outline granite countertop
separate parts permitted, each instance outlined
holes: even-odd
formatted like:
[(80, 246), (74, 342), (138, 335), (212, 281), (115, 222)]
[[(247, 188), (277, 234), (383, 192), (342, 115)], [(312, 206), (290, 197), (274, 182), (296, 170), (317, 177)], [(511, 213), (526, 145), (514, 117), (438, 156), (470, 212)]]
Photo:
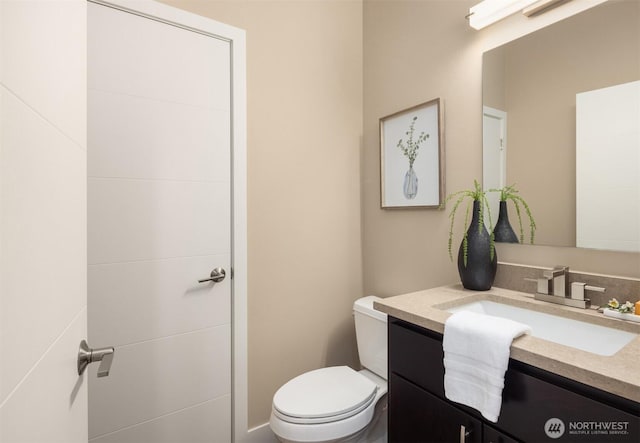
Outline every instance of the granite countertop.
[(444, 330), (444, 323), (451, 314), (446, 309), (475, 301), (486, 300), (493, 301), (622, 330), (638, 334), (638, 336), (612, 356), (603, 356), (595, 354), (527, 335), (516, 338), (511, 345), (511, 358), (640, 403), (640, 323), (636, 323), (609, 318), (594, 310), (586, 310), (562, 306), (535, 300), (532, 294), (497, 288), (481, 292), (466, 290), (460, 284), (456, 284), (390, 297), (374, 303), (374, 308), (394, 317), (442, 334)]

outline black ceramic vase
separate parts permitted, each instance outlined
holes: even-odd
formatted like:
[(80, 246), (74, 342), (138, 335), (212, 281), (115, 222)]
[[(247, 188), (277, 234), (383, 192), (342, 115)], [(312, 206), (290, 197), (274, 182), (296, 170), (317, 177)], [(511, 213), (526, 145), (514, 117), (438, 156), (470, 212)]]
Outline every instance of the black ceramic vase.
[(507, 201), (499, 201), (499, 214), (497, 222), (494, 229), (494, 242), (519, 243), (518, 237), (512, 228), (509, 221), (507, 205)]
[(467, 289), (481, 291), (489, 290), (494, 282), (497, 266), (497, 255), (495, 251), (491, 260), (490, 245), (490, 236), (484, 225), (480, 226), (480, 202), (474, 200), (473, 209), (473, 216), (467, 232), (467, 262), (465, 267), (464, 260), (464, 252), (463, 245), (464, 241), (461, 243), (458, 255), (458, 269), (462, 284)]

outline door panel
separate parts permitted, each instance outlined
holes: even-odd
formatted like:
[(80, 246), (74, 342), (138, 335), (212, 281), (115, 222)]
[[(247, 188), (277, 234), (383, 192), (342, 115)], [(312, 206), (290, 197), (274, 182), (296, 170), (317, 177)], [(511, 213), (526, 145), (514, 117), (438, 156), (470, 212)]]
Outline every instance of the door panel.
[[(230, 427), (227, 434), (220, 433), (220, 429), (224, 429), (225, 423), (229, 423), (231, 414), (228, 395), (184, 410), (146, 422), (140, 425), (125, 429), (119, 432), (95, 439), (91, 443), (139, 443), (143, 442), (166, 443), (186, 442), (191, 443), (219, 443), (231, 442), (231, 434)], [(206, 423), (203, 427), (194, 427), (192, 423)]]
[(55, 341), (5, 404), (0, 409), (0, 441), (6, 443), (55, 443), (82, 443), (87, 441), (87, 384), (86, 375), (80, 378), (75, 370), (79, 340), (86, 338), (86, 325), (87, 311), (83, 308), (59, 337)]
[[(136, 344), (116, 347), (117, 363), (115, 359), (109, 377), (96, 378), (96, 365), (90, 366), (90, 401), (89, 414), (90, 432), (93, 437), (134, 425), (229, 395), (230, 377), (230, 330), (228, 324), (204, 330)], [(194, 428), (206, 432), (208, 421), (191, 423)], [(230, 428), (228, 422), (223, 429)]]
[(46, 0), (12, 1), (2, 0), (0, 17), (2, 33), (0, 57), (2, 84), (59, 131), (84, 150), (86, 146), (86, 97), (87, 71), (86, 34), (87, 12), (86, 0)]
[[(483, 110), (483, 187), (485, 190), (494, 189), (500, 189), (506, 185), (506, 117), (507, 117), (505, 112), (485, 106)], [(487, 199), (489, 200), (490, 208), (494, 224), (496, 222), (499, 211), (499, 193), (487, 193)], [(488, 229), (493, 229), (493, 226), (488, 226), (489, 222), (488, 217), (485, 221)]]
[[(96, 441), (162, 441), (172, 436), (177, 441), (228, 441), (231, 429), (230, 412), (203, 420), (207, 410), (231, 410), (231, 297), (230, 78), (230, 48), (228, 42), (100, 5), (89, 4), (89, 147), (88, 160), (89, 276), (89, 336), (92, 346), (113, 345), (117, 351), (109, 378), (90, 377), (89, 436)], [(226, 268), (228, 277), (221, 283), (197, 283), (217, 267)], [(183, 436), (177, 429), (189, 430)]]
[(87, 441), (87, 377), (78, 377), (75, 360), (80, 342), (86, 335), (86, 1), (82, 0), (34, 1), (0, 1), (0, 377), (0, 443), (47, 442), (81, 443)]
[(1, 327), (0, 342), (0, 405), (21, 380), (86, 304), (85, 274), (86, 252), (86, 203), (85, 196), (86, 152), (48, 123), (11, 93), (3, 89), (1, 96), (3, 126), (2, 137), (2, 251), (2, 298), (0, 302)]
[[(640, 80), (576, 94), (576, 247), (633, 252), (640, 252), (640, 124)], [(624, 208), (624, 217), (607, 217), (602, 214), (615, 214), (620, 208)]]
[[(117, 343), (126, 344), (134, 343), (229, 323), (230, 305), (230, 278), (213, 286), (200, 284), (197, 280), (209, 275), (212, 263), (225, 263), (229, 257), (225, 255), (208, 255), (200, 257), (177, 258), (153, 261), (142, 261), (89, 266), (89, 311), (92, 345), (96, 347), (109, 346), (112, 340)], [(118, 326), (114, 327), (113, 319), (118, 319)]]
[[(230, 91), (229, 46), (228, 42), (128, 13), (109, 8), (102, 7), (100, 20), (91, 22), (89, 26), (89, 58), (88, 89), (115, 92), (135, 97), (147, 97), (171, 103), (182, 103), (209, 109), (230, 110)], [(100, 5), (89, 5), (95, 10)]]
[[(230, 191), (229, 182), (197, 182), (165, 180), (121, 179), (90, 177), (88, 183), (89, 265), (142, 260), (221, 254), (228, 254), (230, 250), (230, 219), (229, 215)], [(89, 158), (93, 147), (90, 140)], [(213, 264), (223, 266), (228, 263)]]
[[(157, 100), (129, 96), (116, 93), (90, 90), (88, 98), (94, 116), (89, 122), (92, 135), (92, 160), (89, 166), (89, 175), (128, 178), (142, 175), (150, 179), (199, 180), (228, 180), (230, 175), (230, 164), (229, 151), (218, 152), (210, 148), (212, 143), (216, 146), (229, 146), (230, 115), (228, 110), (206, 109), (196, 106), (164, 102), (160, 107)], [(147, 127), (152, 127), (155, 131), (147, 131)], [(127, 158), (126, 162), (121, 161), (123, 157)], [(110, 124), (101, 124), (106, 120)]]

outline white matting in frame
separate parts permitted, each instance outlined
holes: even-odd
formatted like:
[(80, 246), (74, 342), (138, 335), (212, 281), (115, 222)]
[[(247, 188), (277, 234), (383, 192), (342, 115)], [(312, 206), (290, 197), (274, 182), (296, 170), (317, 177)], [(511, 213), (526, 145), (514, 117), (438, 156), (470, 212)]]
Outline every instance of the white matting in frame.
[(441, 205), (444, 195), (444, 181), (443, 177), (444, 151), (442, 112), (441, 100), (438, 98), (380, 119), (381, 175), (381, 208), (437, 208)]

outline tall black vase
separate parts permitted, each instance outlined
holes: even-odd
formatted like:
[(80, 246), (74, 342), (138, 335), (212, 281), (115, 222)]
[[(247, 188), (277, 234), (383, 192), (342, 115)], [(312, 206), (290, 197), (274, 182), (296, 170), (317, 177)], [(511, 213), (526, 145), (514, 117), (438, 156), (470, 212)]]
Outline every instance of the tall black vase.
[(464, 256), (463, 241), (460, 246), (458, 257), (458, 268), (461, 281), (464, 287), (471, 290), (484, 291), (490, 289), (494, 281), (497, 268), (497, 255), (495, 249), (492, 260), (490, 250), (490, 236), (484, 225), (480, 226), (480, 202), (474, 200), (473, 209), (473, 216), (467, 232), (467, 262), (465, 267), (464, 260)]
[(499, 201), (499, 214), (497, 222), (494, 229), (494, 241), (496, 242), (519, 243), (518, 237), (512, 228), (509, 221), (507, 205), (507, 201)]

